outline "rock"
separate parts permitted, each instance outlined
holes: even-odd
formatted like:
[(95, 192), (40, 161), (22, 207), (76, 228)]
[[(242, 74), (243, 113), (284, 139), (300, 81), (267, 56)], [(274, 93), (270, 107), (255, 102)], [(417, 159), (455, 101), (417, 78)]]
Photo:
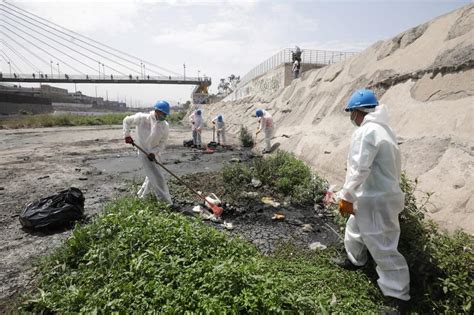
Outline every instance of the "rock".
[(324, 250), (328, 247), (324, 245), (319, 242), (315, 242), (310, 244), (309, 243), (309, 248), (312, 250)]
[(0, 187), (0, 191), (6, 189), (4, 187)]
[(51, 176), (48, 175), (44, 175), (46, 176), (42, 176), (37, 178), (38, 180), (43, 179), (49, 178)]
[(76, 172), (80, 172), (81, 170), (81, 168), (75, 168), (75, 169)]
[(302, 227), (302, 231), (305, 232), (312, 232), (313, 230), (313, 228), (311, 224), (303, 224)]
[(324, 151), (324, 154), (330, 154), (332, 152), (330, 151)]
[(233, 224), (230, 222), (224, 221), (222, 225), (221, 226), (228, 230), (233, 230), (234, 228)]
[(86, 177), (81, 177), (77, 179), (80, 179), (78, 180), (84, 181), (89, 179)]
[(253, 178), (251, 181), (252, 186), (256, 188), (260, 187), (261, 185), (262, 187), (262, 182), (260, 180)]

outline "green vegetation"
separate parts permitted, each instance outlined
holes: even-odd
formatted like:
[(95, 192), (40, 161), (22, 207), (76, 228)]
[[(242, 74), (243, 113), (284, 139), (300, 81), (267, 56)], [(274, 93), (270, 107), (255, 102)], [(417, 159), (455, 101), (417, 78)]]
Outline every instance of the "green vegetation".
[(180, 123), (184, 117), (185, 117), (186, 113), (185, 111), (172, 111), (170, 115), (167, 116), (166, 120), (170, 123)]
[(253, 139), (251, 134), (246, 127), (242, 126), (241, 127), (239, 134), (239, 139), (243, 147), (253, 147), (254, 143), (254, 139)]
[[(289, 245), (271, 256), (263, 256), (251, 245), (237, 238), (232, 238), (194, 219), (170, 212), (166, 206), (155, 201), (128, 197), (109, 204), (105, 212), (88, 225), (77, 227), (64, 246), (42, 261), (39, 270), (38, 287), (22, 300), (21, 311), (62, 313), (95, 312), (143, 313), (149, 311), (169, 314), (190, 312), (203, 313), (376, 313), (383, 299), (376, 283), (377, 275), (372, 261), (364, 270), (354, 272), (344, 271), (330, 264), (329, 259), (337, 254), (337, 248), (331, 247), (324, 251), (310, 252)], [(410, 181), (403, 174), (401, 186), (406, 195), (406, 204), (400, 220), (402, 230), (399, 248), (408, 261), (411, 274), (411, 311), (422, 314), (430, 313), (472, 313), (474, 259), (473, 254), (473, 237), (459, 230), (451, 235), (439, 230), (435, 224), (424, 220), (424, 204), (419, 205), (414, 196), (416, 182)], [(243, 163), (227, 165), (222, 172), (185, 178), (204, 190), (215, 192), (229, 202), (243, 191), (256, 190), (267, 196), (290, 196), (291, 201), (308, 205), (319, 201), (328, 182), (311, 174), (309, 168), (290, 154), (278, 151), (275, 155), (255, 160), (249, 165)], [(182, 189), (178, 199), (192, 199), (191, 193)], [(251, 186), (251, 180), (258, 177), (264, 186), (256, 188)], [(174, 194), (177, 184), (171, 180), (170, 186)]]
[(104, 213), (87, 226), (77, 227), (63, 247), (42, 262), (38, 287), (21, 305), (21, 311), (62, 313), (95, 312), (143, 313), (153, 311), (169, 314), (190, 312), (203, 313), (282, 313), (286, 311), (314, 313), (329, 312), (343, 312), (347, 313), (377, 311), (378, 290), (363, 274), (340, 271), (329, 263), (330, 250), (323, 254), (299, 253), (290, 248), (272, 257), (261, 256), (254, 247), (243, 241), (229, 238), (224, 234), (200, 222), (169, 211), (163, 204), (131, 198), (126, 198), (110, 204)]
[(0, 121), (0, 125), (6, 128), (37, 128), (42, 127), (65, 126), (77, 126), (100, 125), (105, 125), (122, 124), (124, 117), (131, 114), (129, 113), (109, 113), (99, 116), (67, 114), (56, 115), (46, 114), (26, 116), (19, 119), (15, 119), (3, 121)]
[(239, 192), (243, 191), (251, 182), (252, 178), (260, 180), (270, 193), (284, 199), (288, 195), (292, 204), (306, 206), (311, 206), (321, 201), (328, 186), (327, 181), (317, 175), (312, 173), (310, 168), (292, 154), (279, 150), (276, 153), (265, 158), (256, 156), (250, 166), (245, 164), (232, 164), (225, 166), (222, 172), (224, 185), (232, 200), (237, 200)]
[(457, 231), (451, 235), (439, 229), (435, 223), (425, 220), (425, 204), (418, 205), (414, 194), (417, 181), (410, 181), (403, 173), (401, 185), (402, 189), (405, 193), (405, 208), (400, 217), (401, 235), (399, 250), (406, 258), (409, 266), (411, 277), (411, 293), (414, 306), (421, 313), (471, 313), (473, 308), (474, 290), (474, 255), (473, 250), (474, 238), (465, 232)]
[[(32, 115), (26, 115), (18, 119), (0, 121), (0, 125), (5, 128), (10, 128), (14, 129), (19, 128), (36, 128), (43, 127), (66, 126), (80, 126), (103, 125), (113, 125), (122, 124), (124, 118), (128, 115), (134, 114), (132, 113), (108, 113), (100, 116), (86, 115), (66, 114), (54, 115), (50, 114)], [(166, 119), (171, 123), (179, 123), (184, 117), (186, 112), (172, 112)]]

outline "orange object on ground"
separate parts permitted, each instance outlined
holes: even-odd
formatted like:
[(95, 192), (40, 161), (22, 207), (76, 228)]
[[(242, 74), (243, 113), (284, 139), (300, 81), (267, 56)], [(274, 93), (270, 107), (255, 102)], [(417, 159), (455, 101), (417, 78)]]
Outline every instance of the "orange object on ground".
[(344, 214), (348, 214), (352, 215), (354, 214), (353, 209), (353, 203), (347, 201), (343, 199), (342, 198), (339, 202), (339, 210), (342, 215)]
[[(213, 212), (213, 213), (216, 217), (220, 217), (224, 209), (220, 207), (207, 200), (205, 196), (202, 195), (195, 190), (180, 178), (173, 173), (161, 163), (156, 160), (156, 158), (154, 158), (154, 162), (157, 164), (171, 175), (177, 179), (177, 180), (201, 199), (206, 203), (209, 205)], [(148, 153), (145, 151), (139, 146), (133, 142), (131, 144), (136, 147), (140, 151), (148, 156)]]

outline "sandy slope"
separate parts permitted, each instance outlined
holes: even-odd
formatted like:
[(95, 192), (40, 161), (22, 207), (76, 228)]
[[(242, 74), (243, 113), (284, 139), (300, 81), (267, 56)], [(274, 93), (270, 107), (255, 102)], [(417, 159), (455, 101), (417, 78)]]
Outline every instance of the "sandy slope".
[(234, 102), (223, 102), (205, 106), (205, 118), (210, 126), (210, 121), (218, 112), (224, 115), (230, 132), (237, 133), (241, 125), (256, 129), (255, 109), (261, 107), (267, 109), (274, 116), (277, 128), (275, 141), (281, 143), (281, 148), (292, 152), (312, 165), (316, 171), (327, 177), (331, 182), (341, 187), (345, 173), (345, 163), (350, 138), (353, 128), (342, 109), (350, 94), (358, 88), (369, 87), (376, 91), (381, 102), (388, 106), (391, 124), (400, 139), (404, 168), (412, 178), (419, 177), (418, 187), (420, 199), (424, 198), (426, 192), (433, 192), (429, 203), (430, 216), (443, 226), (451, 230), (459, 227), (474, 234), (474, 132), (473, 128), (474, 90), (474, 5), (469, 5), (413, 28), (388, 40), (378, 42), (356, 56), (341, 63), (303, 73), (301, 78), (293, 81), (291, 85), (273, 94), (256, 95)]

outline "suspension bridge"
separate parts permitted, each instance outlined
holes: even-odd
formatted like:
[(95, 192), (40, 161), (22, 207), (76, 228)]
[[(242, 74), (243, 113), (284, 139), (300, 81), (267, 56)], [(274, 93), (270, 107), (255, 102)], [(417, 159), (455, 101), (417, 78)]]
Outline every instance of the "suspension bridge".
[(68, 29), (21, 8), (9, 2), (4, 1), (0, 2), (0, 60), (2, 65), (0, 75), (0, 82), (57, 83), (129, 84), (163, 84), (196, 85), (198, 90), (207, 92), (207, 88), (211, 83), (211, 78), (205, 76), (191, 77), (185, 75), (186, 66), (184, 66), (183, 75), (122, 51)]

